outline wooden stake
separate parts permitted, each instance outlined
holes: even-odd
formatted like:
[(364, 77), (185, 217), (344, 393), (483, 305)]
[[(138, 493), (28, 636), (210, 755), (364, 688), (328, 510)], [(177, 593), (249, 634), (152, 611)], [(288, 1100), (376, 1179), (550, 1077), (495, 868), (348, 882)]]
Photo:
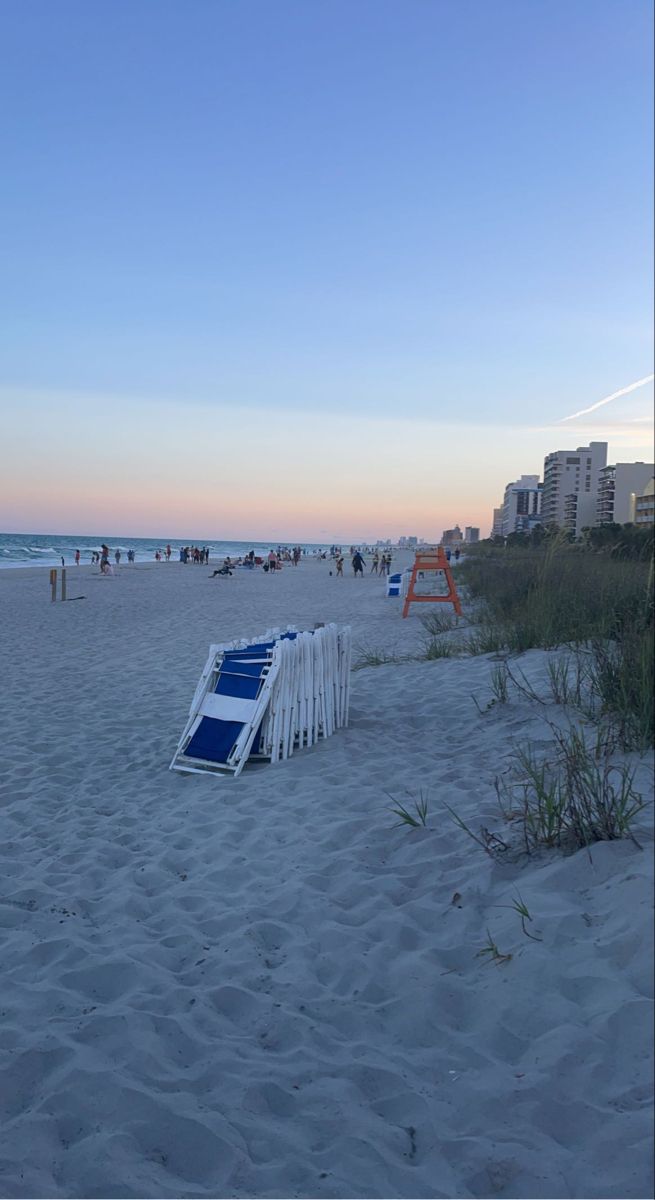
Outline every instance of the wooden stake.
[(61, 600), (64, 601), (66, 600), (66, 569), (62, 567), (61, 574)]
[(50, 571), (51, 602), (56, 600), (57, 581), (57, 572), (56, 568), (52, 568)]

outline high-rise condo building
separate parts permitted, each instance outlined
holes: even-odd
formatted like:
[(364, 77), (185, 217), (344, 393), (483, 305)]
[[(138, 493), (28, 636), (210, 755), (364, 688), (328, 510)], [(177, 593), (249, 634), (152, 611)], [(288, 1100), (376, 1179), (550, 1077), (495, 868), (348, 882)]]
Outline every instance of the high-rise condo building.
[(634, 510), (632, 518), (636, 525), (641, 526), (655, 524), (655, 478), (652, 478), (643, 490), (641, 495), (635, 495), (634, 502)]
[(503, 512), (503, 507), (493, 508), (493, 517), (492, 522), (491, 537), (502, 536)]
[(654, 464), (637, 463), (619, 463), (607, 466), (600, 472), (596, 516), (596, 523), (601, 524), (612, 523), (623, 524), (634, 521), (635, 498), (643, 493), (654, 473)]
[(461, 546), (463, 540), (462, 531), (457, 523), (453, 529), (444, 530), (442, 536), (442, 544), (445, 546)]
[(473, 544), (479, 542), (480, 538), (480, 531), (479, 527), (465, 527), (464, 539), (466, 544)]
[(544, 461), (544, 477), (541, 508), (541, 519), (545, 526), (555, 524), (579, 536), (584, 527), (595, 525), (600, 473), (607, 464), (607, 442), (591, 442), (587, 447), (579, 447), (575, 450), (558, 450), (547, 455)]
[(508, 483), (505, 489), (502, 511), (502, 519), (501, 532), (503, 536), (516, 532), (527, 532), (536, 524), (541, 521), (541, 486), (538, 475), (523, 475), (518, 480)]

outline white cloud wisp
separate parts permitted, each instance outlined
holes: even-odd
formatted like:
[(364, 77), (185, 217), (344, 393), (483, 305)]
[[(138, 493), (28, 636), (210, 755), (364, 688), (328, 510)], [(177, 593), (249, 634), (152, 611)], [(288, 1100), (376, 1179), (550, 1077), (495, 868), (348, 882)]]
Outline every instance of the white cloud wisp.
[(560, 423), (562, 423), (576, 419), (594, 411), (610, 402), (635, 390), (653, 381), (655, 377), (654, 373), (649, 375), (613, 393), (607, 397), (580, 411), (560, 419)]

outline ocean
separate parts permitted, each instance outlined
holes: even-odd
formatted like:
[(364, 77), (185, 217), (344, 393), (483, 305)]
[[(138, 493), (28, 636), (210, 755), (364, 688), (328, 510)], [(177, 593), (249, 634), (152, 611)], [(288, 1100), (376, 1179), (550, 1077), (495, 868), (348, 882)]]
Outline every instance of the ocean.
[[(153, 561), (157, 550), (164, 551), (167, 543), (172, 547), (172, 561), (179, 561), (179, 549), (185, 545), (209, 546), (211, 560), (221, 560), (227, 556), (238, 558), (252, 549), (258, 554), (268, 553), (272, 546), (277, 549), (278, 543), (251, 541), (194, 540), (141, 538), (122, 536), (109, 536), (102, 538), (87, 535), (19, 534), (0, 533), (0, 568), (17, 568), (29, 566), (60, 566), (63, 557), (65, 565), (73, 565), (75, 551), (79, 549), (82, 564), (90, 564), (92, 552), (100, 550), (102, 540), (110, 547), (112, 555), (117, 548), (121, 550), (124, 562), (128, 549), (134, 549), (136, 562)], [(329, 548), (326, 544), (296, 543), (309, 553)]]

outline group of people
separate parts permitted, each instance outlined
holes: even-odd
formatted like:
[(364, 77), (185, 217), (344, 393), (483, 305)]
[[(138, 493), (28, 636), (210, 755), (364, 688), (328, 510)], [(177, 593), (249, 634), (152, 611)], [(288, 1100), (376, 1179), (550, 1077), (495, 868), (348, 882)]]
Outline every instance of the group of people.
[(271, 549), (265, 558), (256, 555), (254, 550), (250, 550), (245, 556), (232, 560), (228, 555), (224, 560), (222, 566), (216, 569), (209, 578), (232, 575), (234, 568), (239, 567), (253, 569), (257, 566), (261, 566), (265, 574), (274, 573), (282, 569), (285, 562), (289, 562), (297, 566), (303, 554), (302, 548), (298, 546), (291, 550), (278, 548), (278, 550)]
[[(392, 557), (390, 552), (386, 552), (381, 555), (375, 549), (369, 573), (377, 575), (389, 575)], [(366, 563), (360, 549), (351, 547), (351, 563), (354, 575), (363, 578)], [(339, 550), (335, 555), (336, 577), (344, 577), (344, 554)]]
[(392, 557), (390, 552), (384, 552), (380, 554), (377, 549), (373, 553), (370, 573), (382, 576), (389, 575), (391, 565)]
[[(101, 573), (106, 574), (110, 573), (111, 568), (110, 557), (111, 552), (107, 545), (103, 543), (100, 551), (91, 551), (91, 565), (99, 565)], [(113, 555), (114, 562), (117, 567), (119, 566), (122, 558), (122, 551), (117, 547)], [(126, 561), (132, 564), (135, 563), (135, 551), (129, 548), (126, 552)], [(81, 552), (77, 548), (74, 553), (74, 562), (77, 567), (81, 564)], [(61, 555), (61, 565), (65, 567), (65, 558)]]
[[(256, 555), (254, 550), (250, 550), (246, 555), (236, 560), (226, 557), (221, 567), (216, 569), (210, 577), (231, 575), (235, 567), (253, 568), (260, 565), (266, 574), (278, 572), (286, 562), (297, 567), (305, 551), (299, 545), (292, 548), (284, 547), (273, 549), (263, 558)], [(179, 561), (184, 564), (209, 565), (210, 549), (206, 546), (201, 547), (194, 545), (179, 547)], [(380, 551), (376, 548), (372, 553), (369, 573), (387, 577), (390, 573), (392, 556), (390, 551)], [(99, 550), (91, 551), (91, 564), (99, 566), (102, 574), (111, 574), (110, 549), (104, 542)], [(351, 563), (354, 575), (363, 577), (366, 564), (360, 547), (350, 546)], [(329, 553), (335, 563), (337, 576), (343, 577), (345, 556), (340, 546), (332, 546)], [(167, 544), (164, 550), (158, 548), (154, 555), (156, 562), (170, 561), (173, 553), (171, 546)], [(112, 555), (116, 567), (120, 566), (123, 551), (117, 547)], [(128, 564), (135, 564), (135, 550), (129, 548), (125, 553)], [(81, 554), (77, 549), (74, 555), (75, 564), (80, 566)], [(458, 547), (454, 552), (455, 561), (459, 560), (460, 552)], [(320, 559), (327, 557), (326, 552), (319, 552)], [(446, 555), (449, 560), (452, 552), (447, 547)], [(62, 556), (62, 566), (66, 564)]]
[(269, 564), (271, 561), (271, 556), (275, 556), (276, 566), (281, 566), (285, 563), (290, 563), (295, 567), (297, 567), (304, 553), (302, 546), (297, 545), (291, 548), (287, 547), (278, 546), (276, 550), (271, 549), (268, 556)]
[[(235, 566), (243, 566), (253, 568), (257, 565), (262, 565), (266, 572), (280, 569), (285, 562), (291, 562), (294, 567), (298, 566), (304, 552), (301, 546), (296, 546), (291, 549), (279, 546), (277, 550), (271, 550), (266, 559), (256, 556), (255, 551), (251, 550), (245, 556), (233, 561), (228, 555), (223, 563), (223, 567), (216, 570), (214, 574), (230, 573)], [(186, 563), (191, 562), (197, 565), (209, 564), (209, 547), (186, 546), (179, 550), (180, 562)], [(170, 558), (171, 548), (167, 545), (165, 556), (167, 562)], [(159, 550), (154, 557), (159, 558)]]
[[(110, 551), (108, 546), (104, 542), (101, 546), (101, 552), (92, 552), (92, 562), (99, 562), (101, 574), (107, 575), (112, 574), (112, 567), (110, 561)], [(122, 556), (122, 552), (120, 548), (116, 548), (113, 555), (114, 561), (116, 568), (120, 567)], [(134, 564), (135, 560), (135, 551), (129, 548), (126, 552), (127, 563)], [(79, 562), (78, 558), (79, 550), (76, 554), (76, 563)]]
[[(210, 552), (207, 546), (200, 547), (193, 545), (189, 546), (180, 547), (179, 552), (179, 561), (185, 565), (190, 562), (196, 565), (208, 565)], [(155, 555), (156, 560), (160, 562), (163, 556), (167, 562), (170, 561), (172, 551), (170, 545), (167, 545), (163, 555), (161, 551), (158, 550)]]

